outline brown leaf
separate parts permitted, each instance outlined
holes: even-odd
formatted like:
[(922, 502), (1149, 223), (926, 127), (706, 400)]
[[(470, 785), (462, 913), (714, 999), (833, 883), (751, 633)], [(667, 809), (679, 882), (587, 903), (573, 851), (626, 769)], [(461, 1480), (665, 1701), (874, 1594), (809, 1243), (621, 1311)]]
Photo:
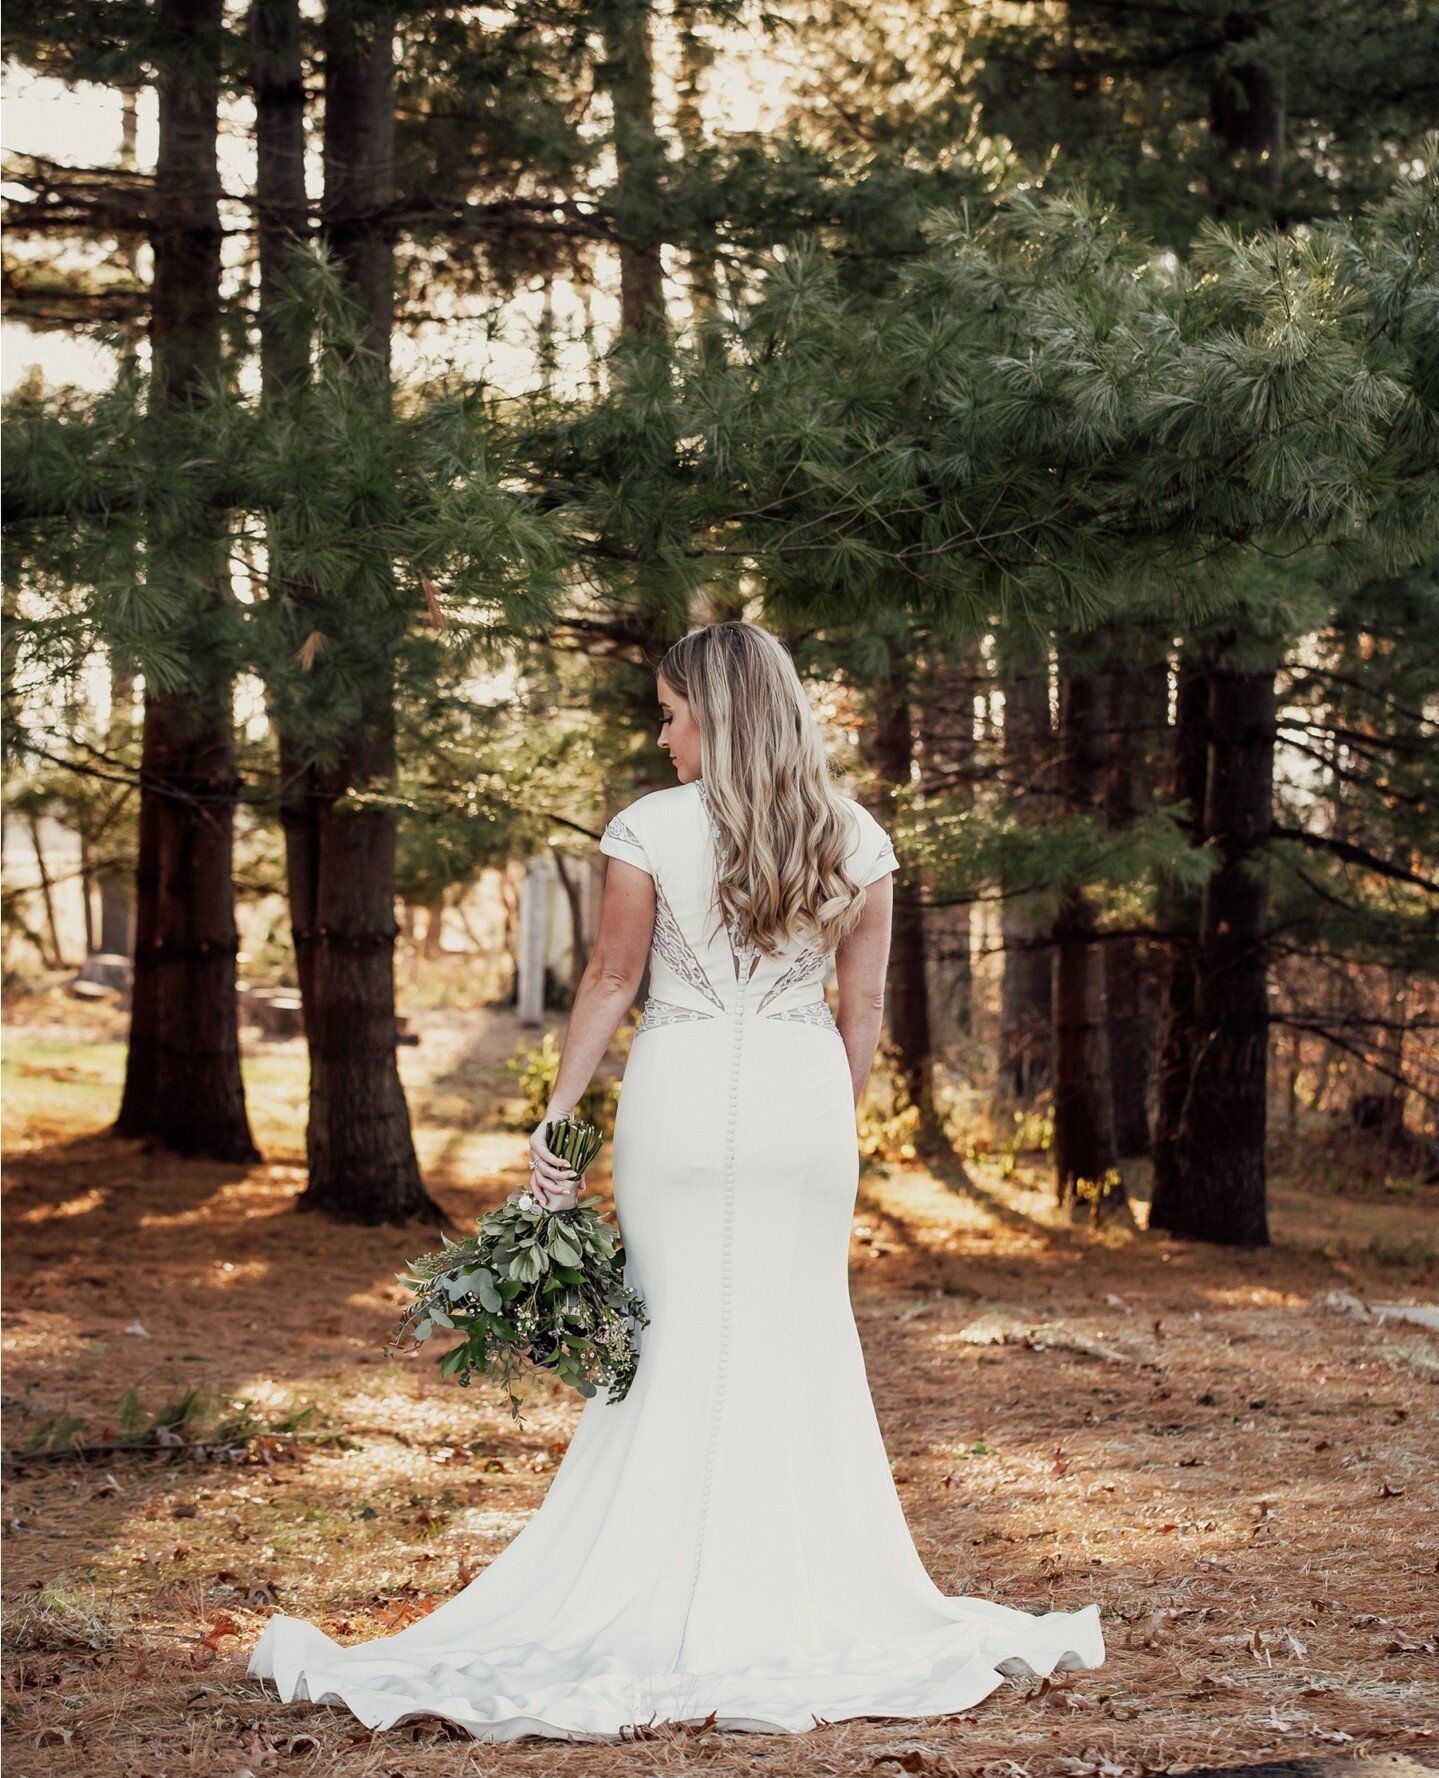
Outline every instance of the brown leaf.
[(429, 622), (436, 631), (443, 631), (447, 626), (447, 619), (439, 601), (439, 590), (431, 579), (425, 575), (421, 575), (421, 584), (426, 602)]
[(262, 1735), (256, 1727), (251, 1725), (244, 1746), (245, 1756), (254, 1770), (268, 1770), (277, 1767), (280, 1762), (280, 1753), (274, 1743)]
[(201, 1639), (201, 1646), (218, 1652), (219, 1643), (226, 1637), (232, 1637), (238, 1634), (238, 1626), (235, 1620), (227, 1614), (219, 1614), (209, 1631)]
[(302, 670), (308, 672), (312, 670), (317, 655), (326, 644), (326, 639), (320, 631), (314, 629), (307, 637), (295, 657)]

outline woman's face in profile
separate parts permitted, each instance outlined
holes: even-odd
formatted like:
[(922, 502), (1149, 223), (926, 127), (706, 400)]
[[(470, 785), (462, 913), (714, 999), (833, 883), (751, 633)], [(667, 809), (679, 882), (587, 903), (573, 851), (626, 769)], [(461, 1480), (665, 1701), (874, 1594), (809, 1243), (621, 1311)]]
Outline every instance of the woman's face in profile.
[(660, 717), (658, 744), (671, 758), (681, 783), (691, 783), (702, 775), (701, 745), (699, 728), (692, 715), (688, 701), (674, 689), (661, 674), (656, 682)]

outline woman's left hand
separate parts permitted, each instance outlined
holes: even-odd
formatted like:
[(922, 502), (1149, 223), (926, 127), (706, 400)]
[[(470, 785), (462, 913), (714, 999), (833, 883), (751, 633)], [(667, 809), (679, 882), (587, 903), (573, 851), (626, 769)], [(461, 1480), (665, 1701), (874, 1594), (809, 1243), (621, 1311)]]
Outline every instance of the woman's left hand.
[(556, 1120), (555, 1114), (547, 1113), (528, 1140), (531, 1163), (529, 1190), (547, 1210), (554, 1211), (574, 1208), (578, 1203), (580, 1180), (568, 1163), (549, 1148), (545, 1141), (545, 1127)]

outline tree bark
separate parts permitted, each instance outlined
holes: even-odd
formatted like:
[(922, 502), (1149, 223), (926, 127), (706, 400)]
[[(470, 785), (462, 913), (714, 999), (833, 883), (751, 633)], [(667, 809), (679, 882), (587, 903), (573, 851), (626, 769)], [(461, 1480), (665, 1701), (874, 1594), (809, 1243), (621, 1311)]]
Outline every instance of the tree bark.
[(1204, 810), (1204, 837), (1220, 861), (1204, 885), (1201, 907), (1194, 988), (1196, 1043), (1186, 1114), (1181, 1131), (1175, 1187), (1150, 1222), (1182, 1236), (1238, 1246), (1267, 1245), (1266, 1170), (1268, 1029), (1267, 934), (1268, 892), (1262, 852), (1272, 829), (1275, 680), (1272, 668), (1255, 670), (1235, 665), (1231, 655), (1238, 638), (1232, 633), (1215, 641), (1209, 690), (1209, 748)]
[(1285, 103), (1281, 72), (1270, 66), (1261, 47), (1254, 41), (1263, 25), (1262, 13), (1235, 8), (1225, 16), (1222, 28), (1231, 50), (1221, 57), (1209, 94), (1209, 127), (1232, 161), (1228, 174), (1234, 188), (1216, 192), (1216, 213), (1223, 218), (1237, 204), (1249, 209), (1262, 205), (1276, 225), (1283, 226), (1284, 218), (1276, 212), (1282, 185), (1285, 140)]
[[(1198, 1042), (1194, 1003), (1200, 897), (1170, 879), (1161, 883), (1156, 909), (1161, 927), (1169, 934), (1164, 974), (1152, 1155), (1153, 1178), (1149, 1227), (1165, 1228), (1183, 1198), (1184, 1140)], [(1176, 703), (1168, 794), (1170, 802), (1185, 805), (1190, 843), (1197, 847), (1203, 843), (1205, 790), (1209, 747), (1209, 663), (1207, 645), (1191, 638), (1182, 647), (1176, 681)]]
[[(299, 397), (310, 377), (311, 333), (299, 310), (285, 302), (296, 251), (309, 237), (308, 198), (305, 175), (305, 104), (299, 0), (253, 0), (249, 20), (251, 81), (256, 115), (256, 181), (262, 386), (265, 406), (270, 410)], [(295, 921), (296, 907), (313, 912), (316, 896), (316, 817), (319, 793), (314, 763), (296, 730), (301, 713), (285, 701), (270, 706), (277, 739), (281, 786), (280, 819), (285, 841), (287, 884), (298, 985), (303, 1007), (313, 1008), (312, 946), (300, 933), (310, 931), (311, 920)], [(315, 588), (285, 571), (285, 539), (272, 533), (270, 540), (270, 598), (278, 615), (287, 608), (297, 615), (286, 640), (295, 648), (318, 620)]]
[[(687, 6), (675, 8), (679, 35), (679, 76), (675, 96), (675, 131), (687, 160), (697, 161), (705, 147), (703, 100), (706, 75), (715, 62), (714, 45), (698, 33), (694, 10)], [(719, 243), (711, 230), (689, 249), (690, 301), (698, 326), (702, 329), (719, 312)], [(713, 362), (718, 364), (724, 348), (713, 334), (702, 331), (700, 351)], [(733, 582), (739, 578), (739, 564), (734, 563), (729, 577)]]
[[(423, 1187), (398, 1067), (394, 983), (396, 825), (394, 814), (379, 806), (346, 807), (343, 798), (387, 785), (395, 773), (394, 671), (396, 645), (404, 624), (395, 599), (376, 615), (372, 584), (391, 573), (386, 563), (368, 563), (367, 629), (359, 635), (351, 612), (336, 607), (322, 619), (340, 637), (358, 684), (349, 730), (323, 758), (313, 759), (292, 732), (282, 737), (282, 769), (295, 783), (283, 809), (292, 925), (312, 1074), (307, 1141), (308, 1181), (298, 1204), (349, 1222), (402, 1224), (417, 1215), (444, 1215)], [(332, 0), (325, 17), (324, 231), (357, 307), (361, 332), (349, 370), (374, 405), (376, 426), (387, 426), (394, 270), (389, 210), (394, 198), (393, 9)], [(274, 116), (289, 132), (271, 157), (277, 178), (294, 180), (294, 103), (281, 105), (277, 94)]]
[[(192, 593), (183, 622), (190, 630), (193, 687), (159, 694), (146, 687), (142, 742), (136, 930), (130, 1040), (116, 1133), (152, 1139), (180, 1153), (243, 1163), (258, 1158), (248, 1125), (239, 1057), (232, 860), (235, 777), (229, 683), (203, 633), (214, 606), (230, 598), (225, 539), (218, 525), (212, 532), (151, 538), (151, 563)], [(158, 407), (183, 407), (220, 362), (220, 233), (217, 146), (222, 0), (162, 0), (157, 21), (168, 53), (159, 78), (159, 138), (151, 228), (154, 265), (151, 312), (153, 398)]]
[[(896, 876), (888, 982), (889, 1034), (895, 1049), (902, 1083), (919, 1116), (916, 1146), (924, 1153), (947, 1147), (934, 1096), (932, 1039), (929, 1013), (924, 910), (910, 869), (902, 864)], [(887, 678), (873, 690), (874, 721), (860, 730), (860, 753), (877, 777), (879, 794), (875, 815), (886, 827), (892, 826), (896, 788), (910, 782), (914, 748), (913, 717), (905, 658), (893, 653)]]
[[(1123, 1190), (1114, 1184), (1119, 1159), (1114, 1124), (1110, 1053), (1104, 1003), (1104, 965), (1101, 947), (1095, 941), (1097, 916), (1093, 898), (1082, 883), (1076, 883), (1063, 896), (1054, 927), (1054, 1162), (1057, 1192), (1061, 1204), (1099, 1195), (1111, 1200)], [(1083, 658), (1078, 651), (1060, 654), (1061, 794), (1066, 814), (1099, 817), (1104, 781), (1107, 719), (1104, 677), (1090, 638)]]
[(621, 298), (620, 335), (665, 332), (666, 324), (660, 234), (660, 176), (665, 158), (655, 120), (654, 81), (650, 38), (651, 0), (603, 0), (598, 9), (606, 57), (597, 74), (610, 99), (622, 237), (620, 248)]
[[(1151, 644), (1141, 633), (1120, 639), (1105, 671), (1109, 710), (1109, 757), (1104, 799), (1105, 823), (1116, 833), (1132, 825), (1149, 807), (1155, 791), (1160, 738), (1167, 726), (1167, 660), (1144, 658)], [(1117, 1149), (1122, 1158), (1148, 1155), (1150, 1144), (1148, 1100), (1154, 1050), (1154, 995), (1151, 985), (1151, 947), (1139, 938), (1116, 938), (1104, 945), (1105, 989)]]
[[(101, 954), (130, 957), (132, 953), (134, 908), (133, 872), (106, 864), (97, 874), (100, 910), (98, 949)], [(111, 666), (111, 738), (129, 740), (133, 724), (134, 683), (130, 675)]]
[[(1053, 968), (1050, 938), (1051, 922), (1037, 914), (1028, 898), (1010, 893), (1014, 884), (1006, 882), (1001, 914), (1003, 947), (997, 1094), (1000, 1102), (1030, 1106), (1050, 1083), (1052, 1072)], [(1005, 679), (1002, 747), (1003, 779), (1008, 805), (1033, 825), (1043, 821), (1053, 807), (1054, 734), (1051, 716), (1048, 662), (1032, 671), (1012, 671)]]
[[(975, 766), (975, 701), (981, 670), (976, 651), (954, 647), (947, 652), (932, 650), (924, 660), (912, 697), (916, 720), (920, 794), (928, 803), (937, 797), (956, 807), (972, 803)], [(941, 1055), (968, 1039), (973, 1029), (972, 908), (963, 903), (925, 909), (926, 942), (929, 959), (931, 1040)]]
[(308, 200), (305, 173), (305, 104), (299, 0), (253, 0), (250, 14), (251, 78), (256, 114), (256, 184), (260, 285), (261, 374), (267, 399), (276, 402), (308, 381), (310, 342), (309, 330), (283, 302), (296, 248), (304, 244), (309, 234)]

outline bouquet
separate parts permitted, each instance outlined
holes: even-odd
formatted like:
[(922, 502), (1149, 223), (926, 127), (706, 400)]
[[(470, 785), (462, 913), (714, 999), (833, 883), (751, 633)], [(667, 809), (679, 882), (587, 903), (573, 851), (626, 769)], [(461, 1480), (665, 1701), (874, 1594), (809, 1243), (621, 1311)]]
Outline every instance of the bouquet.
[[(475, 1235), (454, 1243), (444, 1236), (442, 1250), (421, 1257), (396, 1278), (418, 1295), (402, 1319), (395, 1350), (414, 1350), (438, 1328), (460, 1334), (461, 1342), (443, 1355), (439, 1370), (467, 1387), (475, 1371), (501, 1382), (517, 1421), (521, 1408), (514, 1381), (527, 1369), (548, 1370), (588, 1399), (604, 1384), (611, 1402), (623, 1399), (633, 1380), (637, 1363), (636, 1333), (649, 1322), (641, 1296), (624, 1283), (624, 1255), (618, 1229), (597, 1213), (598, 1193), (582, 1199), (572, 1209), (550, 1212), (526, 1190), (477, 1220)], [(602, 1144), (594, 1126), (566, 1118), (545, 1124), (545, 1142), (581, 1176)]]

